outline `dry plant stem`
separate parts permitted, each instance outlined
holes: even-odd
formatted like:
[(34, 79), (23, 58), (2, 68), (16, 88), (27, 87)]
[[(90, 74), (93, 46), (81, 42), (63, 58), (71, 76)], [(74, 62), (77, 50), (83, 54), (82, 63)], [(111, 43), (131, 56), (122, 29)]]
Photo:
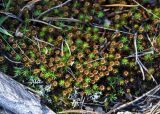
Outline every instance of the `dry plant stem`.
[(72, 1), (73, 0), (68, 0), (64, 2), (63, 3), (53, 7), (41, 13), (37, 18), (37, 19), (41, 18), (41, 17), (55, 9), (63, 6)]
[(35, 19), (29, 19), (29, 21), (40, 23), (50, 26), (57, 29), (61, 30), (62, 28), (55, 26), (44, 21), (39, 20)]
[(160, 17), (156, 15), (149, 10), (143, 6), (138, 2), (135, 0), (131, 0), (134, 2), (138, 5), (149, 13), (151, 14), (160, 20)]
[(157, 84), (158, 84), (156, 80), (155, 79), (152, 74), (150, 74), (148, 70), (143, 64), (140, 60), (138, 56), (137, 45), (137, 33), (135, 33), (134, 37), (134, 41), (135, 55), (136, 62), (139, 66), (143, 77), (143, 80), (145, 80), (145, 76), (144, 71), (146, 71), (151, 77), (153, 81)]
[(16, 43), (17, 45), (20, 50), (25, 57), (31, 62), (34, 62), (30, 59), (29, 58), (21, 48), (17, 42)]
[(148, 69), (145, 67), (139, 59), (138, 57), (138, 59), (139, 63), (144, 70), (150, 75), (153, 81), (157, 84), (158, 84), (153, 75), (149, 73)]
[(137, 63), (138, 58), (137, 54), (138, 56), (137, 51), (138, 53), (137, 48), (137, 40), (136, 42), (137, 37), (137, 33), (135, 33), (134, 38), (134, 42), (135, 54), (135, 58)]
[(69, 67), (67, 67), (67, 71), (70, 75), (71, 73), (71, 75), (76, 81), (76, 78), (71, 68)]
[(72, 18), (68, 18), (56, 17), (44, 17), (43, 20), (46, 21), (61, 21), (74, 22), (80, 22), (80, 20)]
[(160, 99), (160, 96), (154, 95), (148, 95), (148, 97), (150, 97)]
[(31, 9), (35, 3), (39, 2), (40, 1), (42, 0), (32, 0), (28, 2), (20, 11), (20, 16), (21, 14), (25, 8), (28, 8), (30, 11)]
[(153, 106), (149, 113), (151, 114), (155, 114), (155, 113), (160, 106), (160, 101), (154, 106)]
[(84, 113), (91, 114), (98, 114), (100, 113), (91, 111), (83, 110), (65, 110), (67, 111), (58, 112), (59, 114), (68, 113), (75, 113), (75, 114), (79, 113), (83, 113), (84, 114)]
[(4, 55), (5, 58), (9, 61), (16, 64), (21, 64), (21, 62), (14, 61), (10, 59), (6, 56)]
[(62, 41), (61, 48), (61, 56), (65, 55), (64, 54), (63, 49), (63, 42), (65, 41)]
[(69, 51), (69, 52), (71, 56), (71, 51), (69, 46), (66, 40), (64, 40), (65, 43)]
[(120, 4), (111, 4), (107, 5), (103, 5), (101, 6), (108, 7), (137, 7), (139, 5), (132, 5)]
[[(139, 57), (149, 54), (153, 54), (155, 52), (152, 51), (148, 51), (150, 52), (144, 52), (137, 55)], [(130, 55), (124, 58), (130, 58), (135, 57), (135, 54), (131, 54), (133, 55)]]
[(143, 80), (145, 80), (145, 77), (143, 67), (142, 67), (138, 58), (137, 44), (137, 40), (136, 42), (137, 38), (137, 33), (135, 33), (134, 37), (134, 41), (135, 55), (136, 62), (139, 66), (143, 77)]
[(17, 53), (13, 47), (9, 44), (5, 38), (2, 38), (4, 37), (0, 34), (1, 37), (12, 50), (17, 54)]
[(108, 28), (102, 26), (92, 25), (95, 27), (102, 29), (111, 31), (118, 32), (131, 35), (135, 35), (129, 32), (122, 31), (114, 29)]
[(19, 24), (19, 25), (16, 30), (15, 35), (17, 37), (23, 37), (24, 34), (18, 30), (21, 28), (22, 24)]
[(24, 21), (17, 16), (11, 13), (7, 12), (0, 11), (0, 14), (3, 14), (11, 18), (17, 19), (18, 21), (22, 22)]
[(158, 90), (156, 91), (160, 90), (160, 84), (158, 85), (146, 93), (132, 101), (125, 104), (121, 105), (118, 107), (108, 112), (107, 114), (110, 114), (118, 111), (119, 110), (120, 110), (126, 107), (135, 103), (141, 99), (151, 94), (156, 90)]
[(17, 28), (15, 34), (16, 37), (22, 37), (26, 38), (32, 42), (36, 45), (38, 44), (33, 40), (25, 35), (21, 32), (18, 30), (21, 28), (22, 24), (20, 24)]
[(39, 39), (35, 37), (34, 39), (39, 42), (42, 42), (49, 45), (54, 47), (54, 45), (50, 43), (43, 40)]

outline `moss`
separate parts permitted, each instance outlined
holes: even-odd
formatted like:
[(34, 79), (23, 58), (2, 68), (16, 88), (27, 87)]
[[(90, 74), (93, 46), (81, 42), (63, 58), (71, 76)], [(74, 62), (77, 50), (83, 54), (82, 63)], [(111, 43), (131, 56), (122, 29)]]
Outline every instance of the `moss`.
[[(104, 103), (108, 106), (115, 101), (121, 102), (125, 92), (132, 93), (133, 88), (137, 87), (138, 83), (143, 83), (141, 72), (138, 65), (135, 62), (135, 58), (129, 56), (135, 54), (133, 33), (138, 32), (137, 45), (138, 52), (143, 51), (153, 45), (148, 42), (147, 35), (153, 40), (152, 38), (156, 36), (156, 40), (153, 43), (156, 55), (148, 54), (138, 57), (144, 64), (146, 66), (153, 65), (148, 69), (151, 74), (156, 74), (157, 65), (153, 61), (159, 61), (159, 52), (160, 42), (159, 28), (159, 23), (156, 17), (150, 17), (143, 9), (138, 7), (134, 8), (126, 8), (112, 7), (107, 12), (105, 7), (101, 6), (107, 3), (128, 3), (128, 1), (114, 1), (116, 0), (106, 1), (102, 0), (96, 1), (87, 1), (83, 0), (80, 2), (76, 0), (72, 1), (61, 7), (57, 8), (38, 19), (55, 26), (63, 28), (60, 31), (52, 26), (48, 26), (41, 23), (31, 22), (28, 20), (31, 18), (35, 18), (43, 12), (51, 7), (61, 3), (61, 2), (57, 0), (53, 1), (45, 0), (38, 3), (36, 3), (32, 13), (26, 8), (21, 17), (24, 21), (22, 25), (20, 26), (19, 31), (23, 33), (24, 37), (16, 37), (10, 38), (3, 34), (5, 37), (0, 40), (0, 65), (5, 63), (8, 65), (8, 60), (3, 56), (6, 55), (12, 60), (22, 62), (22, 64), (13, 64), (14, 70), (14, 75), (17, 76), (23, 75), (20, 80), (23, 82), (30, 82), (29, 86), (38, 89), (42, 87), (35, 84), (37, 80), (42, 80), (42, 86), (51, 85), (51, 89), (45, 92), (43, 97), (47, 99), (53, 99), (53, 105), (55, 101), (59, 106), (67, 109), (71, 108), (71, 103), (73, 99), (67, 99), (71, 95), (76, 95), (76, 98), (81, 97), (86, 97), (94, 95), (99, 92), (101, 92), (100, 98), (105, 98), (109, 99)], [(3, 27), (15, 32), (17, 27), (20, 23), (10, 19), (5, 20)], [(146, 1), (140, 1), (146, 3), (143, 5), (153, 11), (157, 16), (160, 9), (155, 7), (151, 8)], [(13, 0), (12, 13), (20, 10), (15, 3), (15, 0)], [(1, 70), (5, 72), (13, 68), (2, 66)], [(47, 17), (60, 18), (56, 20), (46, 21)], [(151, 80), (150, 75), (147, 75), (146, 81)], [(22, 0), (19, 4), (23, 6), (24, 2)], [(105, 23), (107, 18), (111, 23)], [(17, 41), (20, 46), (22, 48), (18, 48)], [(81, 20), (74, 22), (73, 19)], [(101, 26), (100, 29), (94, 25)], [(103, 25), (108, 28), (103, 29)], [(36, 37), (40, 40), (35, 40)], [(13, 6), (17, 8), (15, 10)], [(70, 105), (65, 105), (70, 103)]]

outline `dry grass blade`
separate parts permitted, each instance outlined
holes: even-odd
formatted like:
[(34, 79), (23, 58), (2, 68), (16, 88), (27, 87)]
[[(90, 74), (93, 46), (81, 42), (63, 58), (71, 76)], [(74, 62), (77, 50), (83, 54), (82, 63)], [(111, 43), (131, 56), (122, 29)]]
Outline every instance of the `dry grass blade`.
[(31, 62), (33, 62), (25, 53), (17, 42), (16, 43), (16, 44), (24, 56)]
[(54, 47), (54, 45), (48, 42), (42, 40), (35, 37), (34, 39), (40, 42), (42, 42), (49, 45)]
[(138, 55), (137, 46), (137, 33), (135, 33), (134, 40), (135, 56), (136, 62), (139, 66), (143, 77), (143, 80), (145, 80), (145, 76), (144, 71), (146, 71), (151, 77), (153, 81), (157, 84), (158, 84), (156, 80), (155, 79), (152, 74), (150, 74), (148, 70), (143, 64), (140, 60)]
[(10, 59), (6, 56), (4, 56), (7, 60), (13, 63), (17, 64), (21, 64), (21, 62), (14, 61)]
[(138, 59), (139, 63), (144, 70), (150, 75), (153, 81), (157, 84), (158, 84), (153, 75), (149, 73), (148, 69), (147, 69), (139, 59), (138, 57)]
[(61, 30), (62, 28), (55, 26), (44, 21), (39, 20), (35, 19), (29, 19), (30, 21), (40, 23), (50, 26), (57, 29)]
[(68, 18), (54, 17), (44, 17), (43, 20), (46, 21), (60, 21), (73, 22), (80, 22), (80, 20), (72, 18)]
[(108, 7), (137, 7), (139, 5), (132, 5), (120, 4), (111, 4), (107, 5), (103, 5), (101, 6)]
[(134, 2), (138, 5), (149, 13), (156, 17), (156, 18), (160, 19), (160, 17), (154, 14), (154, 13), (143, 6), (138, 2), (135, 0), (131, 0)]
[(71, 55), (71, 51), (69, 46), (66, 40), (64, 40), (65, 43), (68, 49), (70, 55)]
[(123, 31), (110, 28), (107, 28), (102, 26), (98, 26), (93, 24), (92, 26), (102, 29), (111, 31), (118, 32), (125, 34), (133, 35), (135, 34), (131, 34), (133, 33)]
[(137, 37), (137, 33), (135, 33), (134, 38), (134, 43), (135, 53), (136, 63), (138, 59), (138, 55), (137, 57), (138, 54), (137, 49), (137, 40), (136, 42)]
[(65, 55), (64, 54), (63, 49), (64, 45), (63, 47), (63, 42), (62, 40), (61, 49), (61, 56)]
[[(149, 52), (138, 53), (137, 57), (138, 56), (139, 57), (149, 54), (153, 54), (155, 52), (153, 51), (147, 51)], [(130, 58), (135, 57), (135, 54), (131, 54), (133, 55), (130, 55), (124, 58)]]
[(155, 91), (159, 91), (160, 89), (160, 85), (158, 85), (146, 93), (132, 101), (125, 104), (121, 105), (118, 107), (112, 110), (105, 114), (111, 114), (126, 107), (131, 105), (135, 103), (145, 97), (151, 94)]
[(23, 20), (19, 18), (19, 17), (11, 13), (7, 12), (0, 11), (0, 15), (1, 14), (5, 15), (11, 18), (17, 19), (18, 21), (23, 22)]
[(87, 114), (85, 113), (90, 114), (99, 114), (101, 113), (91, 111), (83, 110), (65, 110), (67, 111), (58, 112), (59, 114), (70, 113), (75, 113), (76, 114), (78, 113)]
[(39, 2), (40, 1), (42, 0), (31, 0), (33, 1), (29, 1), (21, 10), (21, 12), (26, 8), (31, 9), (35, 3)]
[(68, 0), (64, 2), (63, 3), (53, 7), (43, 12), (37, 17), (38, 19), (45, 15), (46, 14), (57, 8), (61, 7), (65, 5), (71, 1), (73, 0)]

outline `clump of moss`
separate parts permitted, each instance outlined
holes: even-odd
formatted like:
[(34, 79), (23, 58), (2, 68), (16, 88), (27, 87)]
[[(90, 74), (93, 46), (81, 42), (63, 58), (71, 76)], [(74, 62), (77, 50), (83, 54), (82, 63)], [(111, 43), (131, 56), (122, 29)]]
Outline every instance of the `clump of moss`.
[[(12, 63), (12, 67), (15, 67), (13, 72), (16, 77), (16, 79), (24, 83), (27, 82), (29, 86), (34, 88), (45, 98), (50, 99), (58, 105), (68, 108), (71, 104), (71, 101), (67, 98), (77, 92), (78, 96), (85, 97), (92, 96), (99, 92), (103, 94), (99, 96), (106, 99), (108, 103), (118, 100), (120, 101), (119, 96), (123, 98), (125, 93), (132, 94), (136, 91), (137, 85), (142, 80), (141, 71), (138, 65), (135, 64), (134, 33), (137, 33), (137, 50), (141, 53), (152, 46), (146, 37), (152, 37), (158, 34), (158, 30), (159, 20), (156, 21), (156, 17), (150, 18), (150, 15), (141, 8), (111, 8), (107, 13), (104, 6), (106, 3), (104, 0), (92, 1), (86, 1), (82, 0), (80, 1), (75, 0), (61, 7), (56, 8), (38, 20), (45, 22), (45, 23), (35, 21), (31, 22), (31, 17), (36, 19), (40, 14), (53, 6), (65, 1), (43, 1), (36, 3), (32, 13), (27, 7), (23, 12), (21, 18), (25, 21), (22, 23), (15, 20), (6, 20), (4, 27), (9, 28), (10, 31), (17, 31), (23, 35), (19, 36), (10, 37), (3, 35), (5, 38), (0, 39), (0, 64), (8, 63), (9, 61), (3, 56), (6, 55), (14, 61), (20, 62), (20, 64)], [(154, 74), (158, 76), (156, 64), (151, 62), (159, 60), (158, 56), (147, 54), (140, 57), (144, 64), (154, 67), (149, 69), (149, 73), (146, 79), (150, 81), (150, 74)], [(9, 11), (14, 12), (20, 10), (15, 3), (14, 1)], [(159, 47), (159, 35), (153, 45), (156, 50), (156, 53), (160, 53), (157, 47)], [(105, 28), (106, 23), (106, 19), (110, 19), (112, 23)], [(9, 68), (4, 66), (0, 69), (5, 72)], [(154, 7), (153, 11), (156, 15), (159, 9)], [(23, 6), (24, 2), (20, 0), (18, 0), (18, 4)], [(22, 25), (17, 30), (17, 24), (21, 24)], [(116, 11), (116, 13), (112, 15), (108, 14)], [(122, 12), (127, 9), (128, 11)], [(11, 23), (13, 24), (6, 24)]]

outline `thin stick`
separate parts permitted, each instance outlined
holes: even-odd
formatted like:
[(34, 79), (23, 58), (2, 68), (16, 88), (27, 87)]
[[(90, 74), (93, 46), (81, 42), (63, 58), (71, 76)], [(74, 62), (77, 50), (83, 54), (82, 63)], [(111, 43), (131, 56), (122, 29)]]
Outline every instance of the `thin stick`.
[(43, 40), (39, 39), (35, 37), (34, 39), (40, 42), (42, 42), (54, 47), (54, 45), (50, 43)]
[[(149, 54), (153, 54), (155, 52), (152, 51), (148, 51), (150, 52), (145, 52), (141, 54), (136, 55), (139, 57)], [(126, 57), (123, 58), (130, 58), (135, 57), (135, 54), (131, 54), (133, 55), (130, 55)]]
[(25, 57), (31, 62), (34, 62), (30, 59), (29, 58), (21, 48), (17, 42), (16, 43), (17, 45), (20, 50)]
[(61, 49), (61, 56), (65, 55), (64, 54), (63, 49), (63, 42), (62, 40)]
[(138, 57), (139, 64), (140, 63), (143, 68), (151, 77), (153, 81), (157, 84), (158, 84), (153, 75), (149, 73), (148, 69), (147, 69), (139, 59)]
[(67, 67), (67, 71), (70, 75), (71, 73), (71, 75), (76, 81), (76, 78), (71, 68), (69, 67)]
[(132, 5), (120, 4), (111, 4), (107, 5), (103, 5), (101, 6), (108, 7), (137, 7), (139, 5)]
[(128, 106), (133, 104), (146, 96), (147, 96), (153, 92), (154, 91), (158, 89), (159, 91), (160, 87), (160, 84), (158, 85), (146, 93), (132, 101), (125, 104), (121, 105), (118, 107), (108, 112), (107, 114), (110, 114), (117, 111), (122, 109)]
[(71, 51), (69, 46), (66, 40), (64, 40), (67, 47), (69, 51), (69, 52), (71, 56)]
[(97, 112), (90, 111), (84, 110), (65, 110), (67, 111), (57, 112), (61, 114), (66, 113), (87, 113), (96, 114), (100, 114)]
[(39, 20), (35, 19), (29, 19), (29, 21), (41, 23), (52, 27), (60, 30), (63, 28), (58, 27), (44, 21)]
[(160, 19), (160, 17), (156, 15), (149, 10), (143, 6), (138, 2), (135, 0), (131, 0), (134, 2), (138, 5), (149, 13), (156, 17), (156, 18)]
[(64, 2), (63, 3), (53, 7), (41, 13), (37, 18), (38, 19), (45, 15), (46, 14), (57, 8), (61, 7), (65, 5), (71, 1), (73, 0), (68, 0)]
[(0, 34), (1, 37), (12, 50), (17, 54), (17, 53), (14, 48), (10, 45), (4, 37)]
[(14, 61), (10, 59), (6, 56), (4, 55), (5, 58), (9, 61), (16, 64), (21, 64), (21, 62)]
[(106, 30), (117, 32), (124, 33), (124, 34), (135, 35), (129, 32), (122, 31), (114, 29), (108, 28), (102, 26), (92, 25), (95, 27), (100, 28)]
[(136, 58), (135, 56), (136, 59), (136, 63), (138, 58), (137, 54), (138, 56), (137, 51), (137, 44), (136, 40), (137, 36), (137, 33), (135, 33), (134, 37), (134, 41), (135, 53)]
[(39, 2), (40, 1), (42, 0), (32, 0), (28, 2), (20, 11), (22, 13), (25, 8), (27, 8), (31, 10), (31, 9), (35, 3)]
[(0, 11), (0, 15), (1, 14), (7, 15), (6, 16), (11, 18), (16, 19), (21, 22), (23, 22), (23, 20), (17, 16), (11, 13), (7, 12)]
[(138, 57), (137, 44), (137, 40), (136, 42), (137, 38), (137, 33), (135, 33), (134, 38), (134, 43), (135, 53), (135, 57), (136, 61), (134, 62), (138, 63), (139, 66), (143, 77), (143, 80), (145, 80), (145, 77), (143, 68), (140, 63), (140, 61)]
[(44, 17), (43, 20), (46, 21), (62, 21), (75, 22), (80, 22), (80, 20), (72, 18), (68, 18), (56, 17)]
[(156, 84), (158, 84), (156, 80), (155, 79), (152, 74), (150, 74), (148, 70), (143, 64), (140, 60), (138, 56), (137, 45), (137, 40), (136, 42), (137, 38), (137, 33), (135, 33), (134, 40), (135, 54), (136, 64), (137, 62), (139, 66), (143, 77), (143, 80), (145, 80), (144, 70), (148, 73)]

